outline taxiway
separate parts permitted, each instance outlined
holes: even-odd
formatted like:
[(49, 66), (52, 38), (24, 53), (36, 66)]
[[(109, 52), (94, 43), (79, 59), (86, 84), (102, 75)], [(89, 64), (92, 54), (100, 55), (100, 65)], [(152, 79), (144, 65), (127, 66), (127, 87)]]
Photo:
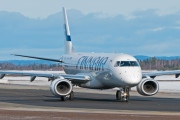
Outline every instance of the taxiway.
[[(81, 88), (74, 88), (75, 98), (73, 102), (68, 100), (64, 102), (59, 99), (61, 98), (54, 97), (50, 92), (48, 86), (34, 86), (18, 85), (4, 84), (0, 84), (0, 114), (3, 112), (12, 111), (8, 113), (14, 112), (15, 115), (17, 111), (24, 111), (32, 113), (36, 111), (39, 112), (53, 112), (58, 114), (58, 112), (62, 114), (69, 114), (67, 113), (78, 114), (82, 113), (85, 114), (92, 114), (92, 119), (94, 115), (99, 114), (103, 114), (116, 115), (123, 116), (123, 118), (130, 118), (132, 115), (138, 118), (141, 116), (152, 116), (147, 118), (151, 119), (155, 117), (163, 117), (171, 119), (173, 118), (176, 119), (176, 118), (180, 119), (180, 93), (158, 93), (157, 95), (149, 97), (140, 96), (135, 92), (131, 92), (131, 97), (128, 103), (115, 100), (115, 90), (107, 90), (103, 91), (99, 90), (92, 90)], [(103, 116), (99, 115), (101, 116), (97, 116), (97, 119), (103, 118)], [(23, 114), (23, 112), (18, 112)], [(8, 114), (11, 115), (13, 114)]]

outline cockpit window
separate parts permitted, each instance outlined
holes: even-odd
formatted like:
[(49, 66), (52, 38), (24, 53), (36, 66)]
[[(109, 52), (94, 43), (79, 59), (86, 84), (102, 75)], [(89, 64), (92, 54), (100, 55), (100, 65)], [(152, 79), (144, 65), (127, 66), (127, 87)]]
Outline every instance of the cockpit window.
[(120, 65), (120, 61), (117, 61), (114, 66), (114, 67), (118, 67)]
[(135, 61), (130, 61), (131, 66), (139, 66), (139, 64)]
[(120, 65), (118, 66), (131, 66), (130, 62), (128, 61), (121, 61)]
[(139, 65), (137, 61), (117, 61), (114, 66), (115, 67), (130, 67), (130, 66), (134, 67), (138, 67)]

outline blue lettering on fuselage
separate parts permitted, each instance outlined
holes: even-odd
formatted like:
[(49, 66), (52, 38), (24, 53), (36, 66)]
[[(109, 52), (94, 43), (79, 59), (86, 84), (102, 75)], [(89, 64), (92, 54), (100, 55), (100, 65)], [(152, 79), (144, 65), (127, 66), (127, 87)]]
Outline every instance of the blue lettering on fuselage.
[(108, 59), (108, 57), (100, 57), (86, 56), (81, 56), (83, 57), (79, 58), (78, 63), (77, 61), (76, 69), (80, 69), (91, 70), (98, 70), (96, 71), (100, 70), (104, 70), (104, 67)]

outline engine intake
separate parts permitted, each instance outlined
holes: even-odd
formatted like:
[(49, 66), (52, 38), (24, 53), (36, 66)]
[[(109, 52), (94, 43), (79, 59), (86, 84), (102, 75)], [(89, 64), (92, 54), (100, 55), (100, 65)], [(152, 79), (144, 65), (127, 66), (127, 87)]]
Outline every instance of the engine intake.
[(157, 81), (153, 79), (147, 78), (143, 79), (138, 85), (137, 88), (138, 93), (145, 96), (151, 96), (155, 94), (159, 91), (159, 85)]
[(52, 81), (50, 86), (50, 90), (53, 95), (58, 96), (66, 96), (70, 94), (72, 90), (72, 85), (70, 81), (66, 79), (56, 79)]

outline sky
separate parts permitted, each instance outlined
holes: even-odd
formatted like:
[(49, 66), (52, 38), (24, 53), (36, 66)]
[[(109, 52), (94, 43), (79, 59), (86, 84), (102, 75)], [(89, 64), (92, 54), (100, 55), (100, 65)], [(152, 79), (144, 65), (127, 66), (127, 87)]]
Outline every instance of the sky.
[(90, 0), (92, 1), (79, 0), (73, 1), (75, 0), (0, 0), (0, 10), (3, 11), (1, 10), (12, 12), (19, 12), (26, 16), (33, 18), (45, 18), (52, 14), (56, 13), (61, 11), (61, 9), (64, 5), (67, 9), (75, 9), (79, 10), (85, 14), (98, 12), (104, 14), (104, 16), (108, 16), (121, 14), (127, 16), (131, 16), (132, 13), (136, 11), (146, 10), (151, 9), (158, 9), (157, 13), (160, 15), (170, 14), (175, 13), (180, 11), (180, 1), (178, 0), (127, 0)]
[(133, 55), (162, 56), (180, 56), (179, 52), (180, 50), (179, 43), (180, 45), (180, 1), (178, 0), (126, 0), (110, 0), (112, 1), (96, 0), (87, 1), (83, 0), (41, 0), (0, 0), (0, 40), (1, 44), (0, 51), (0, 59), (3, 60), (22, 59), (9, 55), (13, 53), (31, 55), (54, 58), (59, 58), (62, 53), (63, 55), (63, 39), (64, 41), (63, 32), (63, 28), (62, 7), (66, 7), (70, 26), (71, 34), (75, 51), (86, 52), (112, 52), (127, 53)]

